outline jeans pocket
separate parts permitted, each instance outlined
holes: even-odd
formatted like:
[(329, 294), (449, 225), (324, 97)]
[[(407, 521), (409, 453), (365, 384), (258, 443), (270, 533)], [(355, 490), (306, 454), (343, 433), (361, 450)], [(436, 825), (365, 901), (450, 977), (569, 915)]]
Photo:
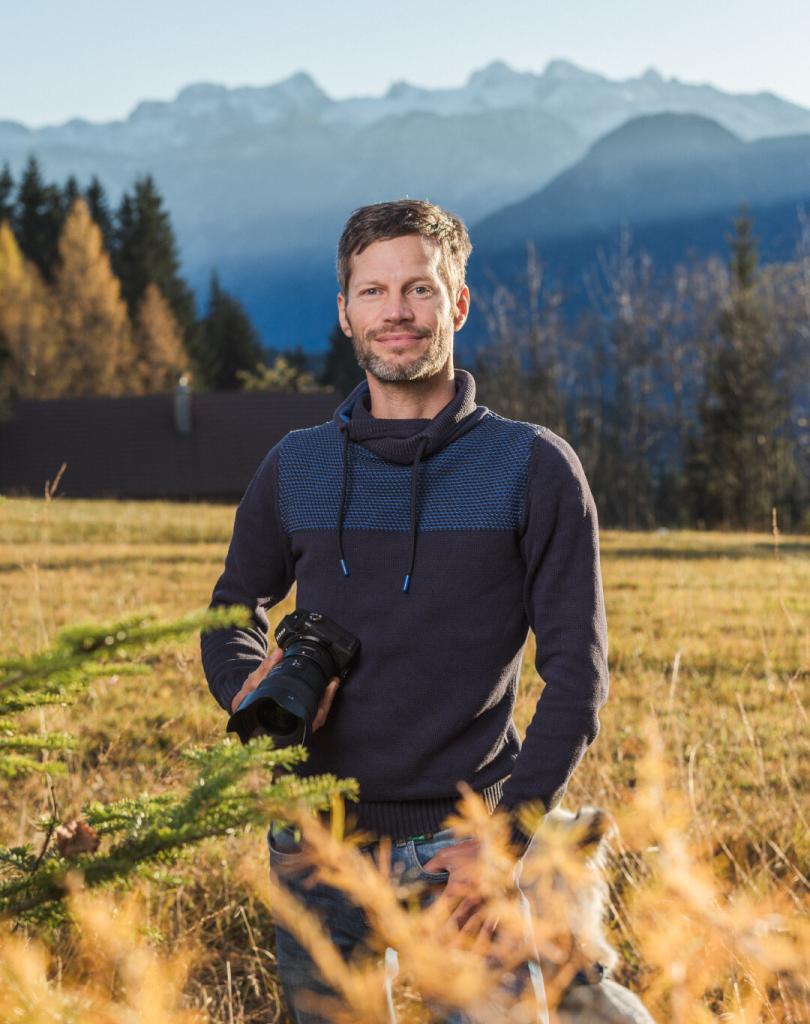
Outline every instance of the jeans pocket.
[(433, 871), (425, 870), (424, 866), (441, 850), (456, 844), (458, 840), (449, 834), (446, 838), (433, 838), (429, 840), (411, 840), (409, 844), (414, 868), (418, 878), (424, 881), (435, 883), (445, 883), (449, 877), (447, 870)]
[(267, 832), (267, 840), (271, 869), (274, 867), (285, 874), (295, 871), (304, 870), (308, 864), (308, 856), (296, 839), (295, 834), (291, 828), (287, 827), (277, 830), (273, 826)]

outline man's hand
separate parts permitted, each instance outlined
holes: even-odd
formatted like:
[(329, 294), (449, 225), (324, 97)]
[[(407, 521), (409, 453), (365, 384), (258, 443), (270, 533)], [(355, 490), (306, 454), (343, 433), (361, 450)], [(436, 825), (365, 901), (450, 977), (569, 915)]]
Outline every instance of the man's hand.
[[(253, 671), (246, 679), (241, 688), (233, 698), (231, 704), (231, 712), (234, 713), (248, 694), (254, 691), (269, 673), (283, 658), (283, 650), (277, 647), (270, 656), (263, 660), (258, 668)], [(318, 730), (325, 722), (340, 682), (339, 677), (333, 677), (328, 683), (320, 702), (312, 724), (312, 732)]]
[(494, 932), (496, 922), (488, 922), (479, 911), (482, 902), (478, 887), (478, 881), (480, 870), (480, 845), (477, 839), (472, 838), (442, 849), (423, 866), (423, 870), (431, 872), (448, 871), (448, 881), (439, 899), (446, 901), (454, 908), (450, 920), (459, 930), (473, 934), (483, 930), (490, 935)]

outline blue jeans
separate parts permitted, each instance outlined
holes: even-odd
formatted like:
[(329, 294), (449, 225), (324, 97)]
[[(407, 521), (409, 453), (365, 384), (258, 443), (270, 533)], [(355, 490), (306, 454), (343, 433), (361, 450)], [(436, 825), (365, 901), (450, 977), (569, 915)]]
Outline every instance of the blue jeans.
[[(307, 883), (306, 855), (302, 852), (291, 830), (270, 828), (268, 838), (271, 871), (306, 908), (321, 919), (334, 945), (346, 960), (367, 950), (366, 941), (370, 928), (364, 913), (339, 890), (322, 883)], [(328, 1020), (311, 1009), (296, 1005), (296, 994), (307, 992), (319, 997), (335, 998), (335, 992), (326, 985), (312, 959), (290, 932), (276, 924), (276, 956), (278, 971), (286, 1003), (295, 1024), (329, 1024)], [(424, 839), (411, 839), (391, 844), (391, 874), (402, 882), (444, 883), (448, 872), (426, 872), (422, 866), (441, 850), (459, 841), (451, 830), (444, 830)], [(531, 984), (537, 1008), (536, 1024), (548, 1024), (542, 978), (538, 964), (532, 960), (515, 972), (513, 991), (518, 994)], [(445, 1018), (446, 1024), (468, 1024), (472, 1018), (459, 1012), (454, 1012)], [(376, 843), (360, 848), (369, 855), (374, 855)], [(392, 1024), (397, 1024), (393, 1006), (389, 999), (389, 1013)], [(527, 915), (529, 905), (521, 894)]]

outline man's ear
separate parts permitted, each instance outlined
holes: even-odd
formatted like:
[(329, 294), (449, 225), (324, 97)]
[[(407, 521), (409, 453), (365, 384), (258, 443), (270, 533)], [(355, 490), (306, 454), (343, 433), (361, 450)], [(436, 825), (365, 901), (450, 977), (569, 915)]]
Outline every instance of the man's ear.
[(346, 336), (350, 338), (352, 337), (352, 332), (350, 324), (346, 315), (346, 301), (342, 292), (339, 292), (337, 296), (338, 317), (341, 328)]
[(468, 316), (471, 301), (469, 288), (466, 285), (461, 288), (456, 299), (454, 314), (454, 330), (457, 331), (462, 328)]

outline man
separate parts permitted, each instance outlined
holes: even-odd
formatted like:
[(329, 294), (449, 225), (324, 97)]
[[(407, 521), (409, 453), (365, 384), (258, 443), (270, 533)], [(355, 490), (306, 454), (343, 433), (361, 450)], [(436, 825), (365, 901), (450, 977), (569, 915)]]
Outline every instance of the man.
[[(349, 218), (338, 245), (338, 318), (368, 379), (348, 396), (329, 423), (290, 433), (267, 454), (240, 503), (224, 571), (215, 588), (212, 604), (243, 604), (253, 608), (254, 628), (211, 633), (201, 641), (208, 685), (224, 709), (232, 712), (281, 656), (266, 657), (267, 612), (297, 583), (297, 606), (329, 616), (361, 640), (360, 656), (339, 690), (333, 679), (319, 708), (303, 774), (330, 773), (359, 780), (356, 827), (411, 851), (424, 880), (446, 881), (447, 897), (466, 896), (466, 911), (476, 902), (465, 883), (478, 850), (475, 840), (459, 841), (442, 827), (455, 805), (461, 780), (478, 792), (492, 812), (509, 814), (519, 852), (529, 843), (517, 824), (521, 804), (555, 805), (598, 727), (597, 714), (607, 695), (606, 634), (594, 503), (577, 457), (564, 441), (541, 426), (509, 420), (476, 403), (472, 375), (453, 366), (453, 338), (467, 318), (470, 298), (464, 275), (471, 244), (462, 221), (428, 202), (404, 200), (360, 208)], [(537, 669), (546, 684), (521, 748), (512, 715), (528, 628), (537, 634)], [(363, 921), (337, 894), (300, 886), (299, 896), (324, 908), (333, 939), (347, 956), (363, 938)], [(307, 956), (281, 928), (277, 937), (279, 968), (287, 993), (320, 984)], [(271, 836), (271, 864), (292, 863), (298, 854), (288, 833)], [(296, 1021), (320, 1020), (300, 1010)]]

